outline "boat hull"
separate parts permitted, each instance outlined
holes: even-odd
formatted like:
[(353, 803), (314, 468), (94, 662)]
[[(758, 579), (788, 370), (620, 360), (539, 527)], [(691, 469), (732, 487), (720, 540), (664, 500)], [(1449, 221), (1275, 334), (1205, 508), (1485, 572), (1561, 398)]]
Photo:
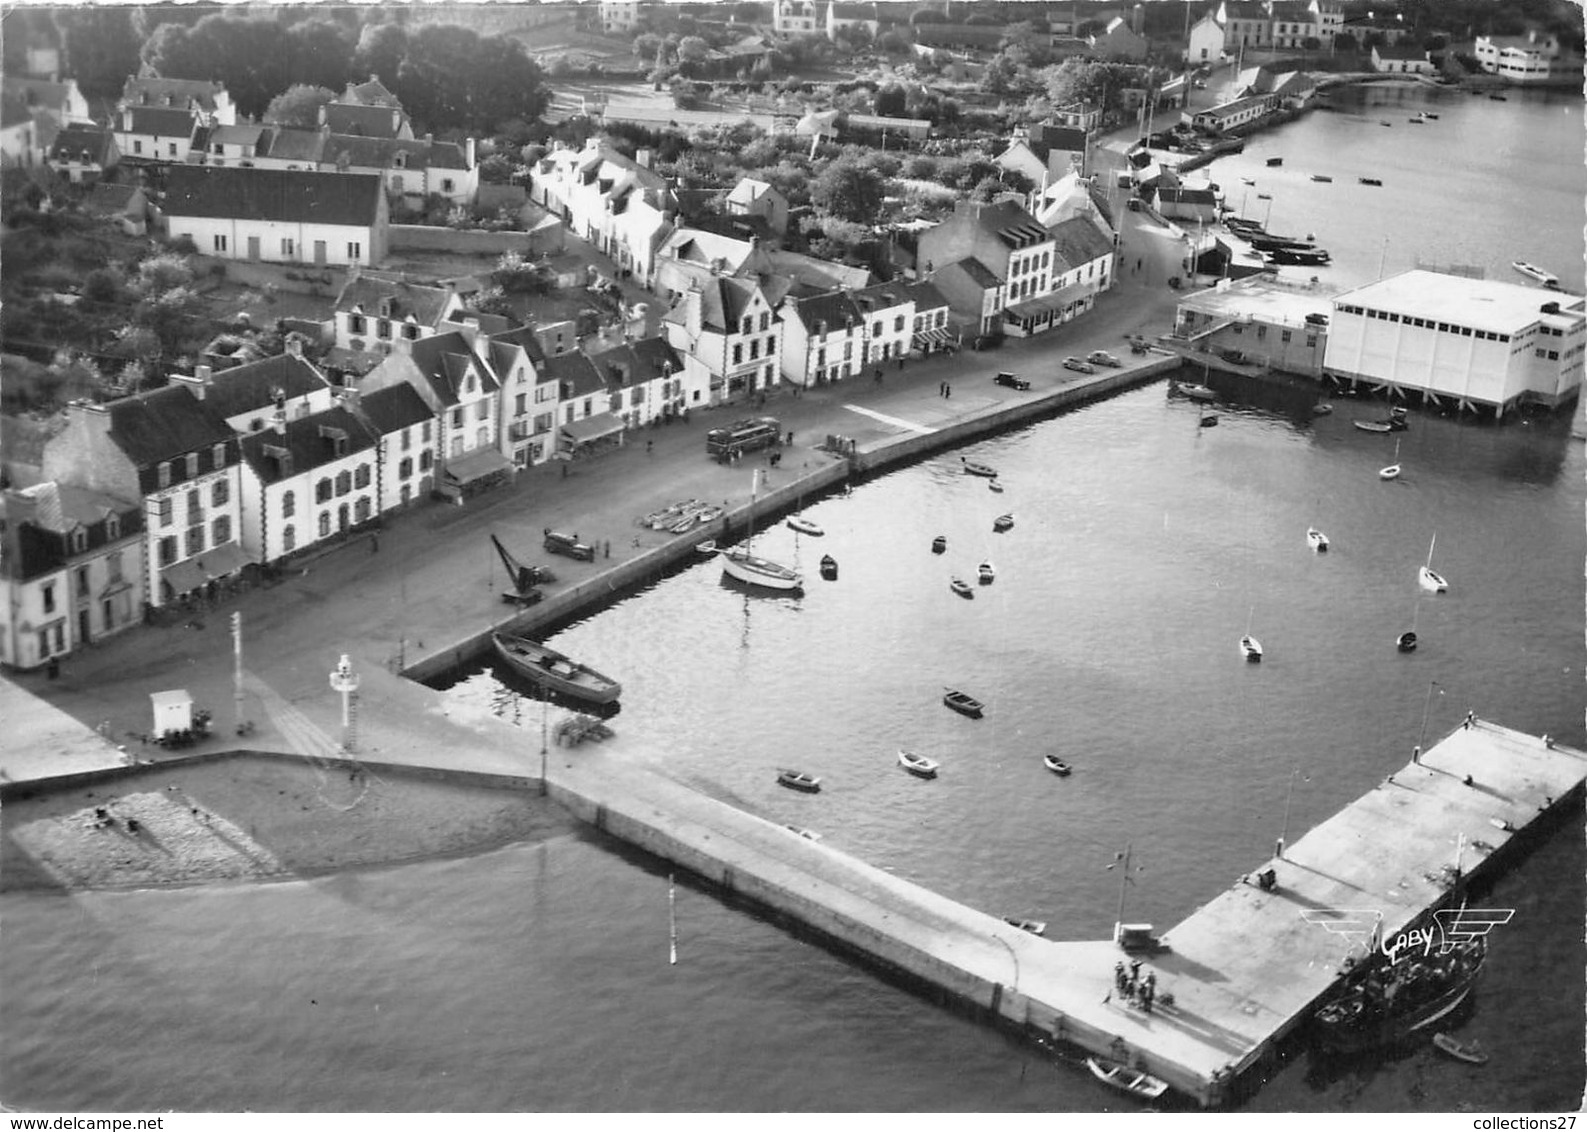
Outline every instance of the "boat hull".
[(1419, 569), (1418, 580), (1422, 587), (1433, 592), (1446, 592), (1448, 587), (1446, 580), (1438, 574), (1425, 566)]
[(724, 574), (745, 584), (771, 590), (788, 591), (799, 590), (803, 584), (799, 573), (778, 563), (749, 554), (741, 550), (729, 550), (720, 555), (722, 562)]
[(777, 782), (786, 787), (800, 792), (815, 793), (820, 792), (820, 782), (819, 778), (788, 770), (778, 771)]
[(949, 692), (943, 699), (944, 704), (953, 710), (971, 718), (980, 718), (983, 713), (983, 706), (981, 702), (961, 693), (955, 693)]
[(932, 760), (903, 751), (899, 751), (898, 762), (902, 768), (912, 775), (924, 779), (932, 779), (937, 777), (939, 767), (937, 763)]
[(598, 705), (614, 703), (622, 695), (620, 683), (547, 647), (526, 639), (494, 634), (493, 640), (498, 656), (516, 673), (530, 682), (572, 699)]
[(1086, 1066), (1097, 1079), (1113, 1088), (1131, 1095), (1147, 1099), (1154, 1099), (1161, 1096), (1168, 1088), (1167, 1083), (1121, 1063), (1098, 1057), (1087, 1057)]

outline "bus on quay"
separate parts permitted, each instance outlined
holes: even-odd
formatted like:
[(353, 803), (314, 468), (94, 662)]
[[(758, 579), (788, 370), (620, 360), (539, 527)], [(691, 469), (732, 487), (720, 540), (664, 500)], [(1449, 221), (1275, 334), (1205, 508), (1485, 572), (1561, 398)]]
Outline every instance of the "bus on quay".
[(730, 458), (737, 454), (780, 445), (782, 436), (780, 421), (770, 417), (761, 417), (741, 420), (725, 427), (709, 430), (706, 436), (707, 454), (718, 459)]

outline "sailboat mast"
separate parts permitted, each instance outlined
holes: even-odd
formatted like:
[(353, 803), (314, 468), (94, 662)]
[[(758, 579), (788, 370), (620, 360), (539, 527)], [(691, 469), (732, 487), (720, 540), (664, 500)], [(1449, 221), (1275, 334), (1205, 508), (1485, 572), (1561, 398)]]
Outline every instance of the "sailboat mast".
[(1127, 885), (1130, 878), (1130, 863), (1132, 848), (1132, 843), (1127, 843), (1126, 849), (1123, 856), (1123, 872), (1117, 912), (1115, 934), (1116, 938), (1122, 930)]
[(677, 961), (677, 930), (675, 910), (675, 885), (674, 874), (669, 874), (669, 888), (668, 892), (669, 910), (669, 963), (675, 965)]
[(1430, 543), (1429, 553), (1427, 559), (1426, 565), (1430, 570), (1431, 562), (1436, 544), (1436, 531)]

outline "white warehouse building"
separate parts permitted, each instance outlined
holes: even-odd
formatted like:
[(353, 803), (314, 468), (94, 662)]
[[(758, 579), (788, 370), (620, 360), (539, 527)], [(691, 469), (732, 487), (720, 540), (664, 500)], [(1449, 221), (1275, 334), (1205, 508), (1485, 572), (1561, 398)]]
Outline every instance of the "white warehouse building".
[(1353, 384), (1364, 383), (1393, 395), (1420, 393), (1425, 402), (1452, 404), (1463, 409), (1490, 408), (1498, 417), (1524, 402), (1556, 407), (1579, 395), (1587, 338), (1587, 302), (1580, 297), (1512, 283), (1452, 276), (1418, 268), (1335, 296), (1322, 370), (1326, 376)]

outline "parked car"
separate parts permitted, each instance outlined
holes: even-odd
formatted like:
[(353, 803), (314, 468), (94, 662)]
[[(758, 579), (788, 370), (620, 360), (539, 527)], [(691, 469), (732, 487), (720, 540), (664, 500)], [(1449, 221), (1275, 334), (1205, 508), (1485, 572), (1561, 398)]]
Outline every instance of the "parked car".
[(1095, 350), (1088, 355), (1087, 361), (1093, 364), (1116, 368), (1122, 365), (1121, 361), (1112, 354), (1102, 350)]
[(1018, 390), (1029, 390), (1030, 382), (1017, 376), (1014, 372), (1003, 371), (998, 373), (994, 378), (994, 382), (999, 385), (1008, 387)]
[(1232, 363), (1239, 364), (1243, 363), (1247, 360), (1245, 355), (1241, 350), (1224, 348), (1218, 351), (1219, 355), (1225, 360)]
[(547, 529), (544, 533), (544, 549), (549, 552), (584, 561), (593, 561), (595, 554), (595, 547), (579, 541), (576, 534), (572, 535)]
[(1071, 356), (1064, 359), (1062, 364), (1064, 368), (1074, 371), (1084, 373), (1096, 373), (1094, 366), (1079, 358)]

